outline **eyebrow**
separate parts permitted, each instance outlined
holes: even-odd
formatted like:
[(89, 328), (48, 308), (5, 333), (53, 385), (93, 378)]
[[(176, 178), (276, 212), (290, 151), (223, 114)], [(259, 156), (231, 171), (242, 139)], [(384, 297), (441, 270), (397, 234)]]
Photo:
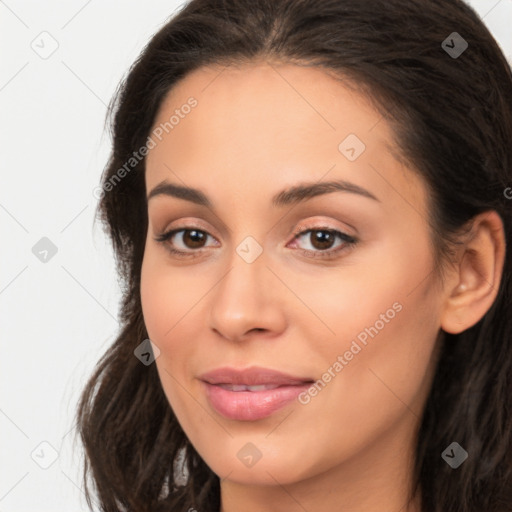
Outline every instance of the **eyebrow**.
[[(317, 196), (339, 191), (357, 194), (371, 199), (380, 202), (378, 198), (366, 189), (352, 183), (342, 180), (323, 182), (313, 183), (302, 183), (284, 190), (273, 196), (271, 204), (275, 207), (282, 207), (299, 203)], [(147, 201), (156, 196), (161, 195), (170, 196), (189, 201), (202, 206), (212, 208), (212, 204), (208, 197), (201, 190), (191, 187), (174, 184), (164, 180), (153, 188), (147, 197)]]

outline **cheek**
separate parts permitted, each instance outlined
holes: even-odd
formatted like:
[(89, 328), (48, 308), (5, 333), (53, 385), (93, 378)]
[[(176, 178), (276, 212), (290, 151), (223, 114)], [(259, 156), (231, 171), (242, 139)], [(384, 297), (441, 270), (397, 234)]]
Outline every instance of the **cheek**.
[[(322, 334), (310, 345), (309, 356), (317, 370), (345, 376), (330, 379), (330, 391), (321, 393), (345, 396), (344, 402), (355, 407), (365, 404), (366, 412), (379, 409), (379, 404), (397, 400), (393, 393), (397, 393), (405, 401), (411, 400), (424, 384), (439, 327), (439, 296), (433, 283), (431, 251), (428, 238), (402, 234), (381, 242), (373, 249), (365, 250), (364, 255), (353, 266), (343, 268), (338, 276), (330, 269), (335, 278), (322, 277), (316, 280), (313, 288), (310, 279), (302, 278), (294, 291), (310, 305), (317, 318), (310, 316)], [(327, 381), (330, 375), (323, 373)], [(350, 397), (357, 397), (354, 403)]]
[(170, 344), (175, 337), (174, 335), (178, 324), (183, 303), (186, 302), (183, 287), (180, 294), (175, 293), (176, 283), (173, 279), (173, 273), (162, 268), (162, 262), (154, 255), (154, 251), (146, 249), (141, 270), (141, 302), (144, 321), (149, 337), (158, 347), (161, 355), (155, 360), (162, 382), (167, 382), (170, 377), (165, 372), (171, 372), (171, 368), (168, 363), (170, 359), (168, 355), (173, 354), (173, 358), (184, 359), (180, 352), (184, 346), (177, 345), (171, 349)]
[[(432, 281), (432, 260), (428, 237), (419, 238), (417, 225), (415, 229), (390, 234), (371, 246), (356, 252), (348, 264), (335, 268), (326, 269), (325, 273), (314, 277), (301, 275), (295, 268), (284, 275), (285, 282), (294, 282), (294, 291), (308, 306), (312, 314), (304, 310), (309, 323), (320, 335), (315, 338), (314, 351), (331, 357), (349, 350), (353, 341), (357, 339), (362, 347), (369, 347), (372, 340), (382, 340), (379, 346), (388, 350), (409, 348), (412, 334), (419, 338), (424, 334), (428, 337), (438, 329), (437, 315), (439, 310), (438, 299)], [(307, 322), (297, 317), (297, 322)]]
[[(146, 249), (141, 270), (141, 301), (144, 320), (150, 338), (161, 343), (172, 340), (176, 330), (186, 323), (186, 316), (190, 311), (194, 303), (200, 296), (190, 282), (190, 277), (186, 276), (184, 272), (178, 268), (174, 269), (166, 265), (164, 257), (154, 248)], [(161, 350), (166, 348), (160, 346)]]
[(197, 312), (196, 307), (207, 290), (206, 285), (200, 286), (204, 281), (194, 273), (190, 274), (189, 267), (172, 267), (166, 264), (165, 258), (153, 247), (145, 252), (141, 270), (141, 302), (144, 321), (149, 337), (159, 348), (161, 354), (155, 361), (164, 391), (174, 409), (180, 409), (182, 386), (189, 387), (193, 364), (200, 356), (201, 344), (191, 342), (200, 338), (199, 325), (194, 316)]

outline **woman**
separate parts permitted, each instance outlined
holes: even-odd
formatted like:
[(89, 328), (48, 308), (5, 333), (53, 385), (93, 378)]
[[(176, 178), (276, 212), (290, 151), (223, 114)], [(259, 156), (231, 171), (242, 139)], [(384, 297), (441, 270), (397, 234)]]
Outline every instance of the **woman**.
[(512, 112), (512, 77), (509, 65), (475, 12), (459, 0), (192, 0), (155, 35), (128, 74), (113, 106), (113, 152), (101, 182), (99, 211), (112, 240), (124, 288), (119, 335), (85, 388), (78, 412), (79, 431), (86, 450), (85, 481), (91, 475), (103, 510), (157, 511), (313, 511), (502, 512), (512, 510), (512, 262), (511, 258)]

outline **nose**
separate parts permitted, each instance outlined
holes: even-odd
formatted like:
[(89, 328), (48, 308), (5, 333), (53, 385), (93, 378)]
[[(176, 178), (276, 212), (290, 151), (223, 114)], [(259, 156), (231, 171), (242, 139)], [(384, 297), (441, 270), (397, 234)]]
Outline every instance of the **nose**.
[(234, 251), (229, 268), (211, 292), (210, 305), (210, 326), (217, 334), (230, 341), (242, 341), (248, 339), (254, 333), (263, 332), (270, 336), (274, 336), (286, 328), (285, 308), (283, 301), (286, 297), (283, 285), (267, 266), (267, 259), (264, 252), (253, 262), (248, 263)]

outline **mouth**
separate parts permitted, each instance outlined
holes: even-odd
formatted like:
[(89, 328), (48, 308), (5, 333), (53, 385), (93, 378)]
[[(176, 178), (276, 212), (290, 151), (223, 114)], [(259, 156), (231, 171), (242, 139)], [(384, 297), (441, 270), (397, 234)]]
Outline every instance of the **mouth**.
[(228, 419), (242, 421), (254, 421), (265, 418), (288, 405), (301, 393), (309, 388), (315, 379), (307, 377), (297, 377), (267, 368), (252, 367), (248, 369), (222, 368), (203, 374), (199, 377), (210, 406), (218, 413)]
[(247, 385), (227, 384), (213, 384), (229, 391), (237, 392), (244, 391), (249, 391), (253, 392), (266, 390), (273, 389), (280, 387), (280, 385), (263, 384), (259, 385), (253, 385), (251, 386)]
[(229, 367), (219, 368), (201, 375), (199, 379), (214, 385), (225, 385), (250, 387), (261, 386), (272, 386), (276, 387), (288, 385), (298, 385), (310, 382), (314, 382), (314, 379), (307, 377), (298, 377), (275, 370), (261, 367), (254, 366), (246, 369), (229, 368)]

